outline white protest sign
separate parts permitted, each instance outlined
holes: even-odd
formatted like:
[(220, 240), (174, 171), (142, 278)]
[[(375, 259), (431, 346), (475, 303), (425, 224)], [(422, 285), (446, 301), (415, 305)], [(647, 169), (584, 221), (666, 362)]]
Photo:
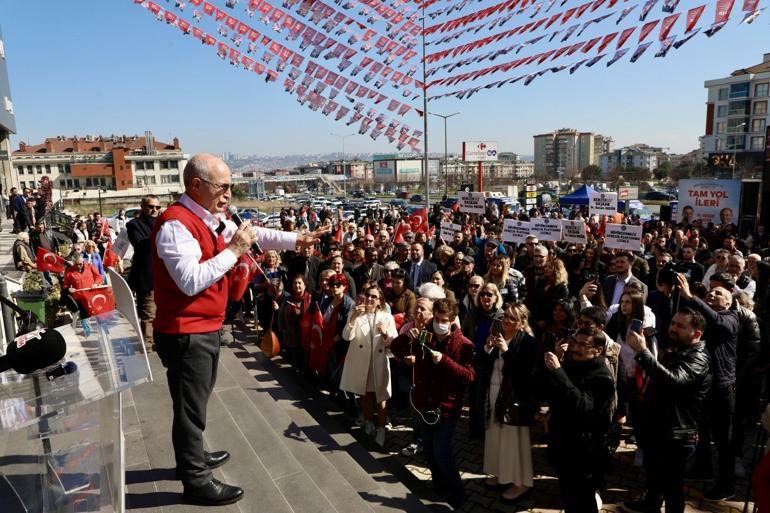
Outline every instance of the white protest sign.
[(459, 194), (459, 210), (464, 213), (485, 214), (485, 196), (483, 192), (465, 192), (461, 191)]
[(562, 225), (564, 242), (565, 241), (569, 243), (583, 244), (587, 243), (587, 240), (585, 228), (585, 224), (583, 221), (575, 220), (563, 220)]
[(444, 242), (448, 243), (453, 240), (453, 236), (456, 231), (462, 231), (462, 226), (458, 224), (447, 221), (441, 221), (440, 226), (440, 237)]
[(613, 248), (634, 251), (640, 251), (642, 235), (642, 226), (621, 224), (606, 224), (605, 229), (604, 242), (604, 246), (608, 248)]
[(531, 226), (529, 222), (512, 219), (504, 219), (502, 238), (503, 242), (512, 242), (518, 244), (525, 243), (527, 238), (530, 234)]
[(545, 217), (541, 218), (533, 218), (531, 221), (531, 233), (537, 236), (540, 241), (561, 241), (561, 237), (562, 227), (561, 220)]
[(132, 247), (128, 238), (126, 229), (123, 229), (118, 235), (115, 241), (112, 246), (113, 251), (121, 258), (127, 259), (131, 257), (128, 253)]
[(589, 197), (589, 214), (604, 215), (611, 216), (617, 213), (617, 193), (589, 192), (588, 199)]

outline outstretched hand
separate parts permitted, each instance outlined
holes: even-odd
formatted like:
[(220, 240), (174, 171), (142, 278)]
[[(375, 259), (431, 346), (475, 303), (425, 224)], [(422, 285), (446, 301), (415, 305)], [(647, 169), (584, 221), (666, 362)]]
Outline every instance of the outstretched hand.
[(314, 245), (320, 242), (320, 238), (325, 235), (331, 232), (331, 225), (326, 225), (312, 232), (308, 232), (300, 234), (298, 234), (296, 241), (296, 245), (298, 249), (303, 249)]

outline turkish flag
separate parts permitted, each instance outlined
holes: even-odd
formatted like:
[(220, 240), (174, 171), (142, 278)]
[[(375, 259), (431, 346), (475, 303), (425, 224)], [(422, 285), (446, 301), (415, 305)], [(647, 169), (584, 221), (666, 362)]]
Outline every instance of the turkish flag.
[(316, 304), (305, 315), (308, 319), (308, 325), (309, 329), (307, 335), (309, 342), (309, 355), (308, 364), (309, 368), (321, 374), (325, 374), (327, 367), (328, 355), (334, 344), (334, 334), (328, 334), (324, 337), (324, 320), (319, 308)]
[(408, 221), (411, 227), (413, 232), (427, 232), (428, 222), (428, 216), (426, 207), (421, 209), (417, 210), (409, 216)]
[(103, 263), (104, 267), (114, 267), (118, 265), (119, 260), (118, 256), (112, 248), (111, 242), (108, 242), (106, 246), (103, 259)]
[(115, 310), (115, 302), (112, 286), (100, 286), (87, 289), (81, 289), (74, 292), (71, 296), (83, 306), (89, 316), (97, 315)]
[(110, 234), (110, 228), (107, 219), (103, 219), (102, 221), (101, 234), (103, 236), (109, 239), (110, 239), (111, 235)]
[(57, 254), (38, 246), (36, 253), (37, 270), (41, 272), (49, 272), (60, 273), (64, 272), (66, 265), (66, 260)]
[(232, 301), (240, 301), (242, 298), (249, 284), (257, 271), (258, 267), (255, 261), (249, 253), (244, 253), (238, 260), (236, 264), (228, 273), (228, 298)]
[(403, 223), (399, 223), (394, 233), (393, 242), (396, 244), (404, 243), (403, 233), (405, 230), (405, 226), (407, 226)]

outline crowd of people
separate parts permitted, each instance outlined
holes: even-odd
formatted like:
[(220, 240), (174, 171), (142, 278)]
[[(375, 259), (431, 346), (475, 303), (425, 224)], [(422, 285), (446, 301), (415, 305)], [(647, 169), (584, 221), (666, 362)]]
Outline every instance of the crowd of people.
[[(398, 207), (355, 209), (353, 219), (343, 220), (341, 211), (286, 208), (281, 213), (282, 233), (263, 229), (258, 235), (266, 252), (252, 255), (262, 264), (241, 297), (218, 298), (217, 279), (249, 251), (251, 239), (206, 212), (221, 212), (229, 199), (229, 182), (215, 182), (203, 167), (185, 173), (186, 196), (164, 211), (158, 196), (144, 196), (137, 218), (118, 217), (134, 250), (128, 280), (135, 296), (147, 349), (157, 350), (167, 369), (174, 408), (178, 471), (187, 489), (198, 490), (211, 480), (199, 454), (180, 454), (184, 429), (200, 436), (190, 423), (205, 425), (205, 410), (185, 409), (185, 387), (192, 387), (196, 404), (207, 400), (213, 382), (194, 386), (179, 372), (179, 336), (191, 331), (177, 319), (188, 318), (208, 344), (226, 344), (228, 323), (241, 311), (280, 339), (282, 356), (305, 379), (330, 391), (378, 446), (385, 445), (389, 411), (409, 411), (413, 419), (413, 441), (401, 451), (406, 456), (425, 455), (435, 489), (457, 507), (466, 497), (453, 452), (453, 437), (464, 406), (469, 407), (469, 436), (483, 441), (485, 485), (499, 490), (503, 501), (520, 502), (533, 488), (532, 427), (541, 422), (548, 440), (548, 461), (558, 475), (565, 512), (589, 513), (600, 510), (605, 475), (621, 436), (630, 436), (637, 448), (636, 463), (645, 468), (646, 493), (621, 505), (628, 512), (684, 511), (684, 479), (709, 482), (703, 497), (716, 502), (736, 496), (736, 478), (750, 472), (743, 433), (756, 424), (767, 396), (770, 257), (768, 237), (762, 226), (742, 236), (731, 222), (704, 226), (687, 216), (683, 222), (623, 218), (621, 222), (644, 224), (638, 252), (605, 248), (602, 220), (574, 207), (567, 217), (586, 222), (586, 243), (544, 242), (530, 235), (522, 245), (501, 240), (504, 218), (565, 217), (561, 210), (535, 209), (517, 214), (491, 204), (484, 215), (437, 207), (417, 220)], [(77, 222), (64, 287), (87, 287), (105, 281), (103, 255), (116, 234), (95, 214)], [(42, 223), (19, 225), (19, 250), (13, 248), (17, 269), (33, 270), (37, 245), (57, 252)], [(222, 314), (192, 312), (168, 294), (175, 289), (217, 311), (224, 300)], [(441, 221), (455, 222), (463, 228), (450, 234), (440, 232)], [(224, 456), (205, 452), (205, 464), (212, 468)], [(219, 487), (216, 492), (237, 500), (242, 494)], [(193, 491), (189, 496), (204, 501), (210, 496)]]

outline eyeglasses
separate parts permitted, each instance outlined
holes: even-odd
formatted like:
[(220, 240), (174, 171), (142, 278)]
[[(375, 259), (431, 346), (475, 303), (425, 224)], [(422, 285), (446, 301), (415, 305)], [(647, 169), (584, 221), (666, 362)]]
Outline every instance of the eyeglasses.
[(145, 208), (154, 210), (158, 210), (162, 207), (159, 205), (145, 205)]
[(220, 190), (224, 192), (229, 191), (232, 185), (231, 183), (226, 183), (220, 184), (214, 183), (201, 177), (198, 177), (200, 180), (214, 187), (215, 189)]
[(488, 298), (495, 297), (495, 294), (490, 292), (486, 292), (486, 291), (479, 294), (482, 297), (486, 297)]
[(504, 315), (503, 318), (505, 320), (511, 322), (517, 322), (521, 320), (517, 317), (512, 316), (508, 315)]
[(338, 287), (344, 287), (344, 284), (340, 283), (335, 283), (330, 285), (332, 286), (331, 287), (337, 288)]
[(367, 294), (364, 296), (368, 299), (378, 300), (380, 299), (379, 295), (375, 294)]
[(472, 284), (468, 284), (468, 288), (471, 289), (476, 289), (481, 287), (481, 284), (474, 284), (470, 283)]

